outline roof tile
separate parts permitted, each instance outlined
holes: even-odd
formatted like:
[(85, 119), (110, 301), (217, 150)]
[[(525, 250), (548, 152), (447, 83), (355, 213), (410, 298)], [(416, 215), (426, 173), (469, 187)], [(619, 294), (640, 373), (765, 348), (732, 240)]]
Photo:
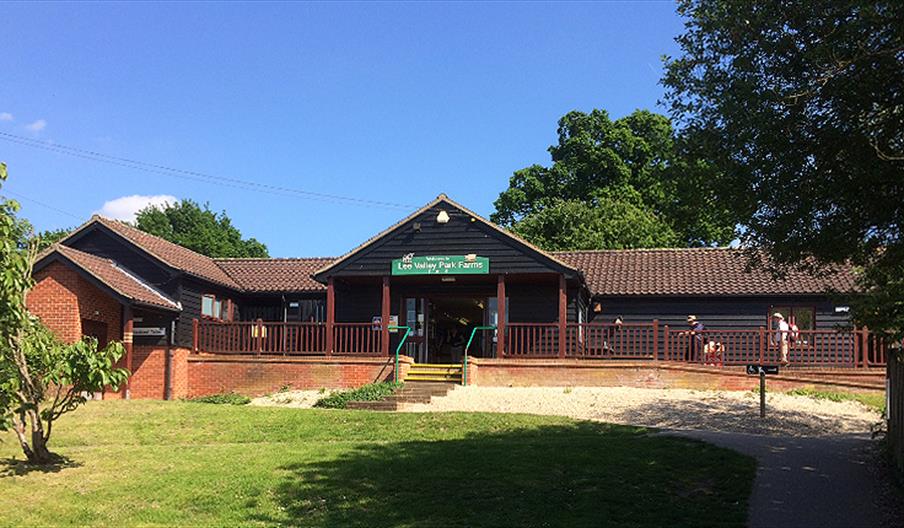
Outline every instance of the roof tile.
[(788, 271), (782, 279), (776, 279), (768, 271), (760, 269), (747, 270), (747, 260), (742, 250), (727, 248), (678, 248), (674, 249), (601, 250), (554, 252), (557, 257), (583, 271), (588, 286), (594, 295), (788, 295), (817, 294), (832, 291), (849, 292), (855, 290), (855, 280), (851, 269), (846, 267), (826, 276), (819, 276), (795, 270)]
[(312, 278), (313, 273), (334, 261), (334, 258), (274, 258), (216, 259), (215, 262), (246, 292), (307, 292), (324, 291), (326, 287)]

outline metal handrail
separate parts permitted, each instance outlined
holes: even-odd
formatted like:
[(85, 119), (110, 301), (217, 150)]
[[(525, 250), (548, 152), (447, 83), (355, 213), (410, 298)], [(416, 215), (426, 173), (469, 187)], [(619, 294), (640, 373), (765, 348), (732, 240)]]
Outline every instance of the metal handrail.
[(404, 344), (407, 338), (411, 331), (411, 328), (408, 326), (398, 326), (392, 325), (387, 327), (388, 330), (396, 330), (405, 329), (405, 332), (402, 337), (395, 351), (394, 381), (394, 383), (398, 383), (399, 357), (400, 350)]
[(462, 384), (467, 387), (467, 375), (468, 353), (469, 348), (473, 340), (475, 335), (478, 330), (496, 330), (497, 327), (494, 325), (490, 325), (486, 326), (480, 326), (474, 327), (464, 350), (463, 367), (463, 371)]

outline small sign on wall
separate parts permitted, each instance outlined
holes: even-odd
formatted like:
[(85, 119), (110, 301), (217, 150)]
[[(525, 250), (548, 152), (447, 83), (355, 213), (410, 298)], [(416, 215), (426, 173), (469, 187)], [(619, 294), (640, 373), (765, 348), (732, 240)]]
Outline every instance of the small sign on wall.
[(133, 330), (133, 337), (164, 337), (166, 334), (166, 327), (134, 327)]

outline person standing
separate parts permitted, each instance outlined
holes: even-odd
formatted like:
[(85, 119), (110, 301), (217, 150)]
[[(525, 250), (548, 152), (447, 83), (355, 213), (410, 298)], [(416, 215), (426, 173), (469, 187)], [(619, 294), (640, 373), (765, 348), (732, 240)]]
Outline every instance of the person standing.
[(688, 335), (688, 346), (685, 353), (685, 361), (691, 362), (696, 360), (702, 352), (703, 349), (705, 325), (697, 319), (695, 315), (688, 315), (687, 322), (690, 329), (686, 334)]
[(776, 311), (773, 315), (776, 332), (774, 338), (774, 343), (779, 347), (781, 360), (780, 361), (782, 365), (788, 365), (790, 362), (788, 358), (789, 354), (790, 326), (785, 320), (783, 315)]

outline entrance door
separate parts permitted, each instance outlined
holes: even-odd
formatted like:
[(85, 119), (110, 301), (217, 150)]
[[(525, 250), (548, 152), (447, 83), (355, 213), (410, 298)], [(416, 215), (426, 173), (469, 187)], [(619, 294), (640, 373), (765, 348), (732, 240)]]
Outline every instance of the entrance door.
[(427, 317), (427, 301), (423, 298), (418, 298), (411, 297), (402, 299), (402, 312), (403, 316), (402, 325), (410, 327), (411, 331), (405, 345), (405, 354), (415, 359), (415, 362), (421, 363), (428, 362)]
[[(445, 363), (458, 363), (462, 361), (464, 349), (473, 329), (484, 324), (485, 314), (487, 307), (487, 299), (482, 297), (448, 297), (444, 296), (430, 298), (429, 337), (431, 356), (431, 361)], [(485, 342), (477, 336), (472, 343), (468, 353), (477, 357), (485, 357)]]

